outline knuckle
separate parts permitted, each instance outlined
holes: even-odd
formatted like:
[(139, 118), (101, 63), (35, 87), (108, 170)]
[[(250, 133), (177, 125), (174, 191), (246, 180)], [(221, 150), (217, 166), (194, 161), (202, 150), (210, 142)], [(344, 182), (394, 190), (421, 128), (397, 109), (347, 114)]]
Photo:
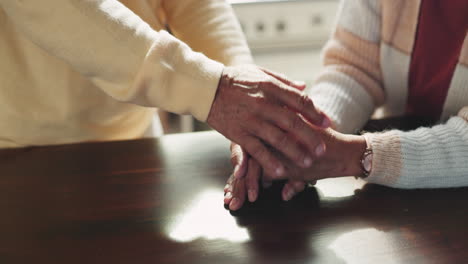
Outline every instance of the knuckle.
[[(254, 135), (258, 135), (261, 129), (259, 124), (255, 122), (255, 120), (251, 118), (247, 118), (245, 123), (246, 123), (245, 129), (249, 136)], [(249, 123), (253, 125), (248, 126)]]
[(315, 133), (315, 131), (311, 130), (309, 131), (306, 132), (308, 133), (303, 133), (299, 135), (298, 136), (301, 143), (305, 146), (311, 149), (315, 150), (319, 143), (319, 139), (317, 137)]
[(300, 94), (302, 95), (298, 96), (298, 106), (299, 106), (301, 110), (313, 106), (312, 100), (305, 94)]
[(299, 145), (295, 145), (294, 151), (291, 155), (292, 159), (297, 162), (303, 162), (306, 156), (306, 152), (302, 150), (300, 146)]
[(273, 136), (273, 141), (272, 143), (278, 148), (283, 149), (288, 146), (289, 143), (289, 139), (286, 133), (279, 132)]
[(283, 132), (282, 138), (278, 141), (277, 142), (276, 148), (283, 151), (283, 154), (286, 150), (285, 154), (294, 160), (302, 160), (305, 156), (305, 154), (300, 148), (295, 141), (291, 140), (288, 134), (284, 133)]
[(260, 159), (265, 158), (265, 157), (267, 153), (265, 152), (267, 152), (264, 146), (259, 143), (252, 148), (252, 156), (257, 157), (255, 158)]
[(271, 76), (268, 76), (268, 83), (269, 87), (270, 87), (276, 90), (284, 90), (284, 86), (283, 83), (282, 83), (275, 78)]
[(309, 141), (309, 145), (308, 145), (311, 149), (312, 150), (315, 152), (315, 150), (316, 150), (318, 146), (322, 145), (326, 147), (325, 141), (324, 143), (320, 138), (316, 137), (311, 137), (311, 139)]
[(295, 130), (302, 130), (304, 127), (304, 121), (302, 119), (295, 115), (294, 118), (290, 119), (289, 125), (290, 129)]
[(266, 101), (264, 97), (259, 95), (255, 96), (253, 96), (252, 101), (252, 102), (249, 107), (248, 111), (251, 113), (259, 113), (263, 112), (266, 106)]
[(264, 96), (262, 96), (262, 93), (255, 93), (257, 94), (252, 94), (251, 97), (253, 100), (254, 104), (257, 104), (257, 106), (262, 104), (266, 101), (265, 100)]
[(264, 90), (268, 90), (272, 86), (273, 82), (273, 78), (270, 76), (265, 76), (262, 80), (258, 82), (258, 89), (264, 91)]

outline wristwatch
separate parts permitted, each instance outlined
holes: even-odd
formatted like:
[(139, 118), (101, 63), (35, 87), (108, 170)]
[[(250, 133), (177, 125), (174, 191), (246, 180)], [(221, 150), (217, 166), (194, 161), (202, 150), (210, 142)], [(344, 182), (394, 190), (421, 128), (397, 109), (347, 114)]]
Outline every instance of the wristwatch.
[(368, 177), (371, 172), (372, 168), (372, 161), (373, 153), (372, 148), (366, 148), (361, 158), (360, 163), (362, 171), (362, 175), (361, 178), (365, 178)]
[(361, 157), (360, 161), (360, 165), (362, 172), (361, 178), (365, 178), (369, 176), (371, 172), (372, 168), (373, 154), (372, 148), (370, 142), (370, 141), (364, 134), (364, 138), (366, 139), (366, 148), (364, 152)]

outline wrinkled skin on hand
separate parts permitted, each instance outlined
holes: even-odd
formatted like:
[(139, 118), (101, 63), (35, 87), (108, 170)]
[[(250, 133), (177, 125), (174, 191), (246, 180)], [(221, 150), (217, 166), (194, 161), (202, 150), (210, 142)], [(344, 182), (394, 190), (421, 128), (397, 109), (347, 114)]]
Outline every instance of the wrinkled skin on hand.
[(273, 150), (277, 151), (300, 167), (307, 168), (312, 164), (313, 160), (323, 154), (325, 147), (322, 139), (317, 134), (310, 124), (320, 127), (328, 127), (330, 123), (329, 119), (322, 113), (316, 110), (310, 98), (300, 91), (306, 86), (289, 80), (283, 76), (251, 65), (226, 67), (221, 78), (220, 83), (207, 120), (209, 125), (234, 142), (240, 145), (256, 160), (263, 170), (273, 177), (280, 177), (284, 175), (285, 169), (283, 161), (273, 154)]
[[(299, 192), (303, 191), (307, 183), (314, 183), (320, 179), (361, 174), (360, 159), (366, 148), (366, 143), (364, 138), (360, 136), (342, 134), (331, 129), (317, 129), (317, 131), (325, 141), (327, 148), (325, 155), (315, 161), (311, 168), (301, 168), (292, 163), (285, 157), (276, 151), (276, 156), (285, 163), (285, 174), (284, 178), (289, 180), (282, 189), (282, 196), (283, 200), (288, 201)], [(251, 203), (256, 200), (258, 195), (259, 179), (270, 177), (260, 171), (255, 164), (255, 160), (238, 156), (244, 154), (239, 146), (233, 145), (231, 149), (238, 154), (234, 155), (231, 161), (235, 167), (246, 167), (236, 172), (244, 175), (237, 175), (233, 174), (228, 180), (225, 190), (225, 197), (224, 202), (229, 205), (230, 210), (236, 210), (242, 207), (247, 197)], [(248, 165), (243, 164), (248, 160)], [(251, 165), (253, 169), (251, 172)]]

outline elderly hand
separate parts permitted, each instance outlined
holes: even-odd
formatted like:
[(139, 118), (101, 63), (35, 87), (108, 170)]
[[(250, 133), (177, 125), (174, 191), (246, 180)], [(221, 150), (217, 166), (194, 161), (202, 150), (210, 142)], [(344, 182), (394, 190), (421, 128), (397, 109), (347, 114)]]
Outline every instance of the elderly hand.
[(329, 119), (322, 113), (316, 110), (310, 98), (298, 90), (298, 85), (284, 77), (251, 65), (246, 66), (226, 67), (221, 78), (217, 93), (207, 120), (208, 124), (223, 135), (242, 146), (260, 164), (264, 171), (276, 178), (284, 175), (284, 165), (272, 152), (267, 144), (281, 153), (298, 166), (304, 168), (309, 167), (314, 159), (324, 154), (325, 147), (322, 141), (304, 119), (317, 126), (326, 127), (330, 125)]
[[(282, 193), (282, 198), (286, 201), (291, 199), (294, 195), (303, 190), (306, 182), (313, 183), (320, 179), (356, 175), (360, 175), (362, 172), (360, 165), (360, 159), (366, 148), (366, 143), (364, 137), (360, 136), (342, 134), (331, 129), (317, 131), (325, 141), (327, 148), (326, 154), (321, 158), (316, 160), (311, 168), (306, 169), (298, 167), (294, 164), (287, 160), (287, 158), (276, 152), (277, 157), (286, 164), (285, 178), (290, 179), (283, 188)], [(226, 195), (224, 201), (231, 210), (236, 210), (242, 207), (243, 203), (245, 202), (246, 190), (253, 190), (258, 193), (258, 180), (261, 173), (257, 170), (250, 172), (250, 164), (251, 158), (247, 167), (246, 177), (238, 178), (231, 176), (225, 188)]]
[[(231, 162), (234, 167), (234, 173), (230, 176), (224, 189), (225, 194), (224, 203), (228, 205), (230, 210), (235, 211), (242, 207), (247, 197), (250, 202), (256, 201), (259, 193), (259, 180), (262, 180), (262, 186), (267, 189), (271, 184), (270, 180), (265, 177), (261, 177), (262, 171), (257, 161), (251, 158), (239, 145), (232, 143), (231, 146)], [(303, 191), (307, 183), (302, 181), (289, 180), (286, 185), (290, 188), (294, 189), (296, 193)]]

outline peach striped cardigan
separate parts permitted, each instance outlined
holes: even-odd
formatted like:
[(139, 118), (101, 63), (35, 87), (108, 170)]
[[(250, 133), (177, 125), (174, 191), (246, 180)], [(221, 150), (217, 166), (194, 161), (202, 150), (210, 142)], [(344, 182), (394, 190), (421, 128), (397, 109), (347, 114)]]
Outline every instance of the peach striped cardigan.
[[(331, 39), (324, 49), (324, 68), (309, 92), (317, 107), (329, 115), (334, 122), (338, 131), (349, 133), (358, 131), (373, 114), (379, 113), (383, 117), (404, 115), (408, 91), (408, 81), (410, 62), (418, 21), (418, 16), (421, 0), (343, 0), (341, 4), (336, 28)], [(430, 188), (468, 186), (468, 34), (464, 41), (459, 61), (453, 75), (441, 117), (440, 124), (430, 128), (423, 127), (409, 132), (394, 130), (381, 133), (365, 134), (374, 151), (372, 174), (366, 179), (370, 182), (400, 188)]]

